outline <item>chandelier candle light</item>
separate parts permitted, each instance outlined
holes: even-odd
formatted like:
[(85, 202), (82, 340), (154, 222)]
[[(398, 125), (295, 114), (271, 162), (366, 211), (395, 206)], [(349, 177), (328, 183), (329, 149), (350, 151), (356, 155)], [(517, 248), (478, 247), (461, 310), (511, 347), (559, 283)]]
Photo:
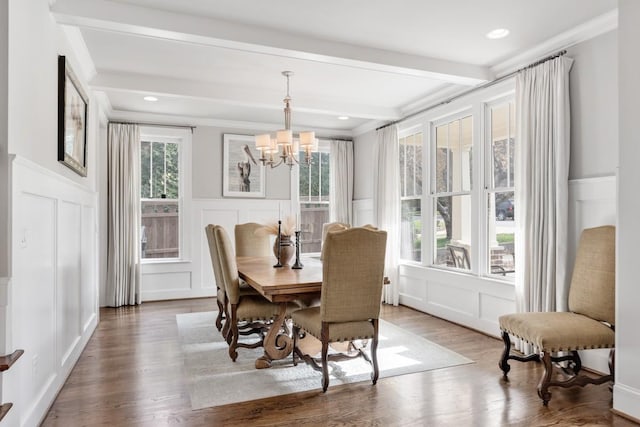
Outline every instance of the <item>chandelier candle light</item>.
[[(294, 138), (291, 128), (291, 111), (290, 104), (292, 100), (289, 93), (289, 81), (294, 72), (290, 71), (283, 71), (282, 75), (286, 77), (287, 83), (287, 92), (286, 97), (282, 100), (285, 104), (284, 112), (285, 116), (285, 129), (277, 131), (275, 137), (270, 134), (261, 134), (255, 136), (256, 147), (261, 153), (260, 160), (263, 165), (269, 165), (272, 169), (284, 163), (291, 168), (295, 165), (300, 163), (296, 156), (299, 150), (304, 150), (305, 154), (304, 162), (309, 166), (311, 163), (311, 152), (318, 152), (318, 139), (315, 138), (315, 132), (311, 131), (306, 131), (300, 132), (298, 138)], [(276, 160), (277, 156), (281, 159)]]

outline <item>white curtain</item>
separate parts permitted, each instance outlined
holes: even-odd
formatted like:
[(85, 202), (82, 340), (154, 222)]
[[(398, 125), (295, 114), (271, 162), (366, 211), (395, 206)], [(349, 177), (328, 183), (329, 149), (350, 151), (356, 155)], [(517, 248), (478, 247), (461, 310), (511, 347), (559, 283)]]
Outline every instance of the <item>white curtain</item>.
[(107, 260), (107, 305), (113, 307), (125, 305), (141, 304), (140, 249), (141, 222), (140, 217), (140, 135), (139, 126), (132, 124), (110, 124), (108, 139), (108, 247)]
[(377, 132), (377, 141), (374, 162), (374, 219), (378, 228), (387, 231), (387, 244), (385, 262), (385, 274), (389, 279), (391, 283), (384, 287), (383, 298), (386, 303), (398, 305), (399, 299), (399, 278), (398, 271), (400, 244), (399, 236), (400, 232), (400, 214), (399, 149), (397, 127), (393, 125), (383, 128)]
[(345, 141), (331, 140), (330, 146), (330, 222), (340, 222), (350, 224), (352, 223), (352, 210), (353, 190), (354, 174), (353, 145), (353, 141)]
[(516, 252), (517, 271), (516, 276), (516, 304), (518, 312), (545, 311), (561, 311), (567, 309), (568, 281), (567, 262), (568, 224), (568, 183), (570, 144), (570, 120), (569, 73), (573, 60), (565, 57), (559, 57), (518, 73), (516, 80), (517, 148), (515, 158), (517, 175), (515, 200), (518, 237)]

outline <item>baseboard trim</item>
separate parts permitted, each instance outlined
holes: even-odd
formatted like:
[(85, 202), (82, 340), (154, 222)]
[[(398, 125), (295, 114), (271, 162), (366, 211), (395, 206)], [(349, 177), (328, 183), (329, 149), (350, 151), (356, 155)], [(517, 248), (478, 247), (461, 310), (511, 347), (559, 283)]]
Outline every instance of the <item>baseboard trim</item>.
[(621, 384), (614, 384), (613, 405), (613, 409), (616, 414), (635, 421), (636, 422), (640, 422), (640, 390)]

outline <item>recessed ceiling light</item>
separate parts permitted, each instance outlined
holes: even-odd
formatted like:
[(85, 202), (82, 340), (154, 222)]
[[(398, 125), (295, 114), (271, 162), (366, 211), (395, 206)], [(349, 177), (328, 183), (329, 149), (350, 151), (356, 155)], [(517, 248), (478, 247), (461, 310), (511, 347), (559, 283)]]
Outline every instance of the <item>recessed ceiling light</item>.
[(338, 120), (349, 120), (350, 117), (348, 116), (338, 116), (338, 118), (337, 116)]
[(493, 30), (486, 34), (486, 37), (490, 39), (498, 39), (506, 37), (509, 33), (509, 29), (499, 28)]
[(154, 96), (146, 96), (143, 98), (145, 101), (154, 102), (158, 101), (158, 98)]

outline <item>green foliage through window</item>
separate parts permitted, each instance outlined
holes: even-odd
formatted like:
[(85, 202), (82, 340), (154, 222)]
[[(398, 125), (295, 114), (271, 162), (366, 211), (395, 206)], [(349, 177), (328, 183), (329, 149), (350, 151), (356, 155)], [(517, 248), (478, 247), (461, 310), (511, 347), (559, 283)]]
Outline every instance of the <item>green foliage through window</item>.
[(179, 156), (177, 143), (148, 141), (141, 141), (141, 197), (144, 199), (158, 199), (162, 198), (175, 199), (179, 198)]

